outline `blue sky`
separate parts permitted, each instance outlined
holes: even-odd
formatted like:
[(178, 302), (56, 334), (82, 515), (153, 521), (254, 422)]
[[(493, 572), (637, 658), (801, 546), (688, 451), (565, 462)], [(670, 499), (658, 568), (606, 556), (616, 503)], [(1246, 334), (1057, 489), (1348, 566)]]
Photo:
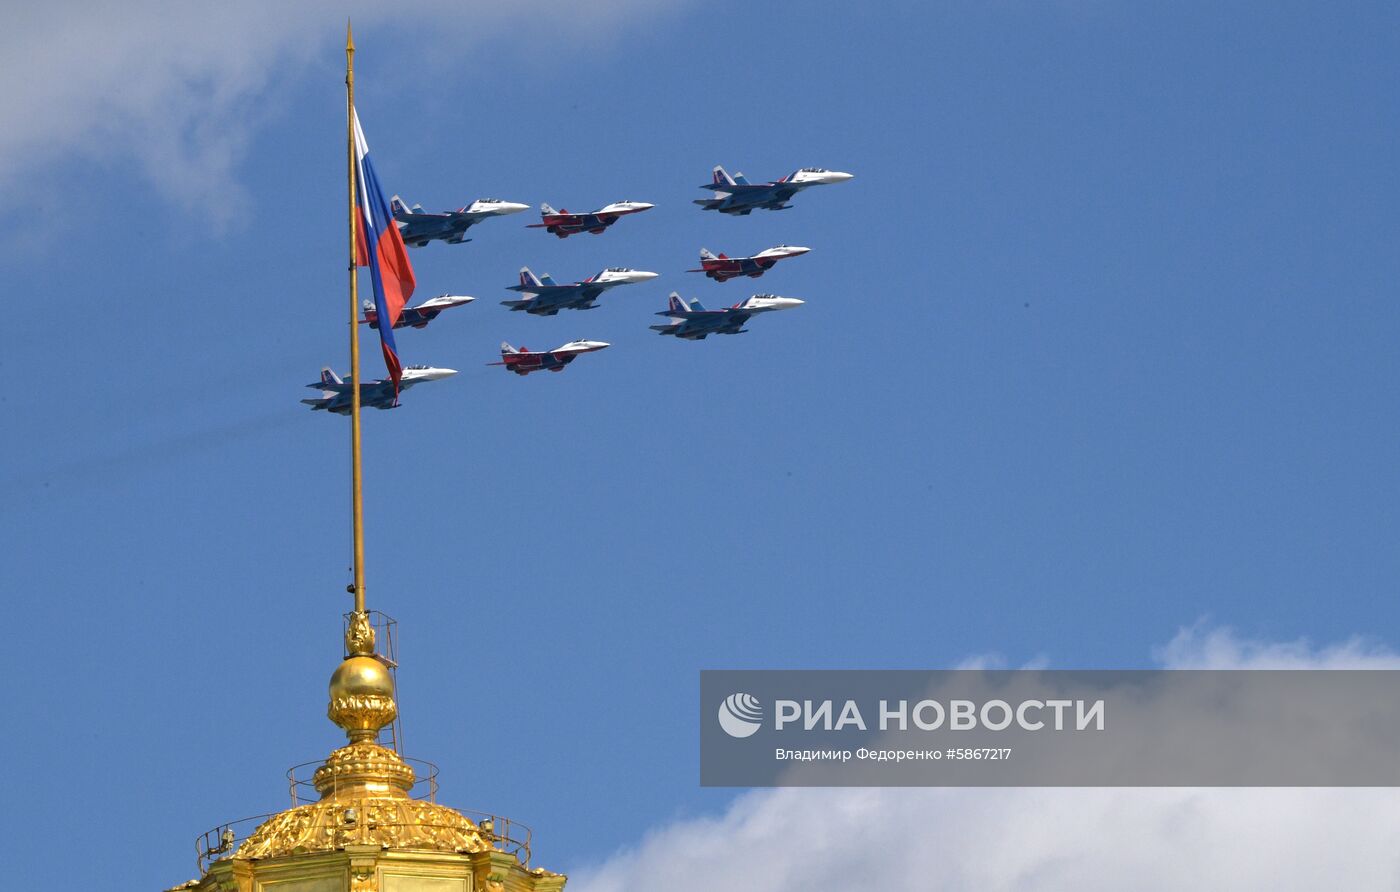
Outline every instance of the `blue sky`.
[[(476, 227), (471, 244), (415, 250), (420, 296), (467, 292), (479, 300), (399, 339), (404, 359), (463, 371), (366, 420), (369, 604), (400, 619), (406, 752), (442, 764), (445, 802), (514, 815), (536, 827), (538, 863), (563, 871), (598, 861), (668, 819), (723, 810), (735, 794), (697, 788), (695, 701), (701, 667), (945, 667), (982, 653), (1089, 668), (1152, 665), (1153, 649), (1203, 618), (1267, 640), (1395, 639), (1397, 375), (1397, 10), (1389, 4), (1024, 2), (791, 5), (620, 3), (560, 15), (456, 12), (358, 26), (357, 105), (384, 184), (432, 210), (484, 196), (584, 209), (625, 198), (658, 205), (602, 235), (555, 240), (512, 216)], [(337, 745), (324, 713), (324, 681), (335, 666), (349, 564), (347, 424), (298, 405), (321, 365), (345, 362), (343, 7), (287, 25), (250, 5), (132, 28), (107, 86), (37, 82), (0, 110), (26, 137), (0, 143), (0, 179), (16, 201), (0, 233), (13, 324), (3, 369), (5, 590), (18, 724), (3, 744), (13, 778), (4, 836), (34, 840), (10, 858), (32, 883), (73, 852), (70, 837), (15, 829), (70, 824), (75, 806), (105, 819), (57, 889), (99, 884), (115, 846), (140, 845), (134, 884), (158, 889), (191, 875), (193, 835), (227, 819), (284, 808), (281, 771)], [(691, 206), (715, 162), (765, 180), (811, 164), (855, 172), (852, 183), (806, 192), (784, 213), (722, 218)], [(498, 306), (521, 264), (573, 281), (615, 264), (662, 272), (657, 281), (611, 292), (596, 311), (534, 319)], [(713, 305), (769, 290), (808, 301), (735, 337), (683, 343), (648, 331), (671, 289)], [(560, 374), (520, 379), (489, 367), (501, 339), (542, 349), (581, 336), (615, 344)], [(754, 283), (685, 275), (700, 247), (746, 254), (784, 241), (814, 248)], [(4, 39), (28, 47), (71, 26), (50, 17)], [(160, 61), (187, 44), (234, 54)]]

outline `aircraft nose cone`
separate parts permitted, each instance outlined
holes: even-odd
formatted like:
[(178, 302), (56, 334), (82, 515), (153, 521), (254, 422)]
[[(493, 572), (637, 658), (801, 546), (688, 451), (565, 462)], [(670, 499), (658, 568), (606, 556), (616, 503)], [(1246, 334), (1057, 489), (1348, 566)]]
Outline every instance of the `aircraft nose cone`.
[(635, 202), (634, 207), (638, 210), (645, 210), (654, 208), (656, 206), (654, 204), (645, 202)]
[(428, 380), (440, 380), (458, 374), (457, 370), (445, 368), (434, 368), (427, 370), (425, 377)]
[(835, 183), (844, 182), (853, 179), (854, 175), (850, 173), (837, 171), (833, 171), (828, 174), (830, 182)]
[(609, 342), (595, 341), (583, 341), (584, 345), (590, 350), (600, 350), (610, 346)]
[(511, 214), (526, 211), (530, 209), (529, 205), (513, 202), (502, 202), (499, 206), (503, 214)]
[(794, 255), (799, 255), (808, 253), (812, 250), (808, 247), (798, 246), (790, 246), (787, 250)]
[(637, 281), (647, 281), (659, 277), (659, 273), (647, 271), (635, 271), (633, 274)]
[(794, 298), (781, 297), (769, 295), (754, 295), (757, 304), (756, 309), (761, 310), (783, 310), (793, 308), (802, 305), (804, 301)]

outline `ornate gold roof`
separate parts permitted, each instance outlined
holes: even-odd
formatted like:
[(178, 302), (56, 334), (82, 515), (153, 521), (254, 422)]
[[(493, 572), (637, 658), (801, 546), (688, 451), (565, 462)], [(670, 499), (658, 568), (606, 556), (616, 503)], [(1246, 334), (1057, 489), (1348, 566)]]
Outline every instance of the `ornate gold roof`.
[(293, 808), (269, 818), (242, 843), (233, 857), (240, 859), (259, 859), (339, 849), (347, 845), (370, 844), (385, 848), (427, 849), (447, 852), (470, 853), (490, 850), (493, 846), (490, 836), (472, 821), (449, 807), (430, 802), (405, 799), (374, 799), (352, 800), (328, 799), (320, 802)]

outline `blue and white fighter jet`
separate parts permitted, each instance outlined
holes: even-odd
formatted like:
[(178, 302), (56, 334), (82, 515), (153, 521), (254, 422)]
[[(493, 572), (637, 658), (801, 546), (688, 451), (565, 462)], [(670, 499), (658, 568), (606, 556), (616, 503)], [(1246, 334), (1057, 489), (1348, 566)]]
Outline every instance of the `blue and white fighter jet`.
[(395, 221), (406, 244), (416, 247), (423, 247), (433, 240), (442, 240), (450, 244), (459, 244), (471, 240), (464, 237), (466, 232), (472, 226), (490, 217), (518, 213), (529, 209), (528, 205), (491, 198), (479, 199), (466, 206), (453, 211), (434, 213), (425, 212), (420, 205), (408, 206), (397, 194), (390, 199)]
[(658, 313), (676, 320), (668, 324), (650, 326), (663, 335), (670, 335), (689, 340), (702, 340), (711, 334), (737, 334), (748, 331), (743, 326), (754, 314), (792, 308), (804, 304), (802, 300), (768, 294), (754, 295), (729, 307), (715, 310), (705, 310), (698, 300), (686, 301), (674, 292), (669, 297), (668, 310)]
[(647, 281), (658, 277), (658, 273), (619, 267), (606, 269), (580, 282), (562, 285), (557, 283), (547, 274), (536, 276), (527, 266), (520, 269), (520, 284), (507, 288), (527, 295), (525, 299), (501, 301), (513, 311), (523, 311), (536, 315), (554, 316), (560, 309), (577, 309), (584, 310), (596, 308), (596, 299), (610, 288)]
[[(394, 325), (395, 329), (409, 327), (420, 329), (424, 328), (441, 313), (445, 310), (472, 302), (476, 298), (469, 296), (444, 294), (427, 300), (415, 306), (402, 308), (399, 320)], [(373, 301), (367, 299), (362, 302), (363, 310), (362, 324), (367, 324), (373, 329), (377, 330), (379, 326), (377, 312)]]
[[(315, 410), (323, 410), (344, 415), (350, 414), (352, 399), (351, 385), (326, 366), (321, 372), (320, 381), (306, 385), (311, 388), (321, 390), (320, 398), (301, 400)], [(370, 380), (360, 385), (361, 406), (382, 409), (396, 408), (397, 404), (392, 379)], [(422, 382), (439, 380), (457, 374), (456, 370), (423, 366), (408, 366), (402, 370), (399, 390), (404, 391)]]
[(844, 182), (853, 178), (853, 174), (819, 168), (803, 168), (775, 181), (751, 184), (741, 172), (731, 177), (721, 165), (713, 168), (713, 178), (711, 183), (699, 187), (715, 192), (714, 198), (694, 201), (705, 210), (713, 210), (732, 215), (748, 215), (753, 209), (780, 210), (790, 207), (789, 200), (800, 191), (813, 186)]

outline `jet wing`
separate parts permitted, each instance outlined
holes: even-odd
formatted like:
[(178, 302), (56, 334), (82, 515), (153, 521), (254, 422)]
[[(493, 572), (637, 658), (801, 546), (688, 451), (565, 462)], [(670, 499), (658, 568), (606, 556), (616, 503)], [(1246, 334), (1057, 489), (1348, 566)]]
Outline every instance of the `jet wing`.
[(551, 298), (576, 289), (575, 285), (559, 285), (534, 284), (530, 285), (520, 285), (506, 286), (506, 290), (510, 290), (532, 295)]
[(328, 382), (319, 381), (306, 385), (309, 388), (337, 394), (348, 393), (351, 385), (348, 381), (342, 382)]
[(368, 383), (361, 389), (361, 405), (381, 409), (393, 408), (396, 400), (392, 381), (377, 381), (372, 383)]
[(699, 186), (699, 188), (713, 191), (729, 193), (750, 193), (771, 188), (772, 184), (726, 183), (717, 183), (711, 182)]
[(394, 219), (398, 222), (402, 223), (423, 222), (441, 222), (451, 218), (451, 214), (417, 211), (415, 212), (395, 212)]

